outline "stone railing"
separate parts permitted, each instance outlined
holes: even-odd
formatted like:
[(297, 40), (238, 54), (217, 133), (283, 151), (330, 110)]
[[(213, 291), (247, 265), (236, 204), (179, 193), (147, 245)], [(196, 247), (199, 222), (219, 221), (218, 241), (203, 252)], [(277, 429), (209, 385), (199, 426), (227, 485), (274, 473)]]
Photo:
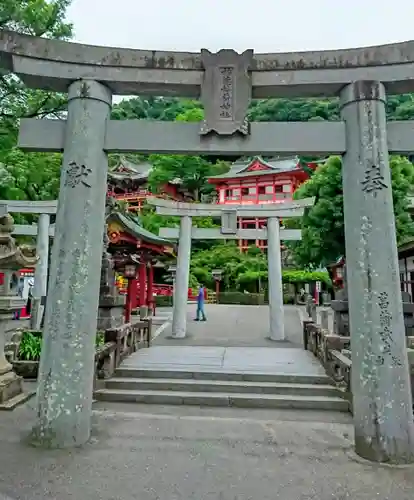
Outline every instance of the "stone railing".
[[(152, 323), (152, 318), (122, 325), (116, 328), (105, 330), (104, 339), (104, 344), (96, 347), (95, 360), (95, 374), (94, 387), (99, 386), (101, 380), (111, 377), (122, 361), (129, 355), (141, 348), (146, 347), (150, 347), (151, 343)], [(20, 344), (24, 330), (14, 332), (10, 342), (5, 347), (5, 354), (17, 374), (26, 378), (36, 378), (38, 370), (39, 362), (19, 360), (18, 356)]]
[(110, 378), (124, 359), (141, 348), (146, 347), (150, 347), (151, 343), (152, 327), (152, 318), (147, 319), (125, 324), (116, 328), (105, 330), (105, 344), (96, 349), (95, 360), (95, 369), (94, 390), (98, 389), (105, 379)]
[[(349, 336), (349, 311), (348, 300), (333, 300), (331, 303), (331, 307), (334, 313), (334, 332), (340, 335)], [(414, 335), (414, 302), (403, 301), (402, 305), (403, 307), (403, 312), (406, 337)]]
[[(331, 333), (326, 329), (315, 323), (312, 319), (303, 321), (303, 335), (304, 349), (312, 352), (320, 361), (326, 371), (327, 375), (331, 377), (335, 384), (343, 393), (344, 398), (348, 400), (351, 413), (352, 411), (351, 369), (352, 369), (350, 338)], [(413, 396), (414, 396), (414, 337), (407, 337), (407, 347), (410, 366), (411, 379)]]
[(115, 343), (116, 347), (116, 365), (118, 366), (123, 360), (126, 357), (142, 347), (150, 347), (151, 341), (152, 319), (148, 319), (135, 321), (132, 323), (128, 323), (116, 328), (105, 330), (105, 344), (110, 343)]

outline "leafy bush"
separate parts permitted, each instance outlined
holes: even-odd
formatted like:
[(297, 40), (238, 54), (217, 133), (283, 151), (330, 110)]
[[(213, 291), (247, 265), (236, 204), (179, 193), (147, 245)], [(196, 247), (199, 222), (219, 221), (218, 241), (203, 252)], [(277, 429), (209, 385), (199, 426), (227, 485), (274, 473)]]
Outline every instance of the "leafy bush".
[(172, 307), (173, 305), (173, 296), (159, 295), (155, 297), (155, 301), (156, 307)]
[(42, 342), (42, 332), (38, 331), (26, 331), (23, 332), (19, 348), (19, 352), (18, 355), (20, 360), (29, 361), (38, 361), (40, 358)]
[(237, 292), (223, 292), (219, 293), (218, 298), (218, 304), (228, 304), (251, 305), (264, 305), (265, 303), (264, 298), (264, 294), (248, 294), (236, 291)]
[(96, 340), (96, 347), (100, 347), (100, 346), (104, 345), (105, 341), (105, 331), (101, 330), (99, 330), (97, 331)]
[[(250, 247), (247, 251), (242, 253), (235, 242), (227, 242), (212, 246), (207, 250), (193, 254), (191, 264), (191, 275), (208, 288), (214, 289), (214, 281), (211, 275), (212, 269), (221, 269), (223, 273), (223, 280), (222, 287), (228, 289), (246, 290), (252, 293), (258, 293), (268, 281), (268, 268), (266, 255), (261, 250), (254, 246)], [(330, 287), (331, 281), (327, 272), (289, 269), (284, 269), (282, 273), (283, 282), (297, 285), (319, 281)]]
[[(42, 344), (42, 331), (26, 331), (23, 332), (19, 348), (18, 359), (24, 361), (39, 361), (40, 359)], [(103, 346), (105, 339), (105, 332), (101, 330), (97, 331), (96, 338), (96, 347)]]
[(332, 286), (331, 280), (328, 273), (324, 271), (317, 271), (295, 270), (286, 270), (282, 272), (282, 278), (284, 283), (301, 284), (314, 282), (319, 281), (326, 284), (328, 287)]

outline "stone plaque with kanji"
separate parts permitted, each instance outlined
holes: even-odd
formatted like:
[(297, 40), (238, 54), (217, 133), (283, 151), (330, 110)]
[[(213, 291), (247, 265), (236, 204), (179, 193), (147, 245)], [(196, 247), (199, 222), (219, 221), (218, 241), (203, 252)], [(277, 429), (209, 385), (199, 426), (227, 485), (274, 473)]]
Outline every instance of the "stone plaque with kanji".
[(237, 210), (233, 209), (222, 210), (221, 221), (221, 234), (237, 234)]
[(214, 132), (220, 135), (232, 135), (238, 132), (244, 135), (249, 134), (249, 128), (246, 116), (251, 97), (251, 77), (249, 72), (253, 56), (253, 50), (247, 50), (240, 55), (233, 50), (222, 50), (214, 54), (204, 48), (201, 52), (201, 59), (205, 69), (204, 81), (202, 85), (201, 100), (204, 106), (205, 118), (202, 123), (200, 133), (204, 135)]

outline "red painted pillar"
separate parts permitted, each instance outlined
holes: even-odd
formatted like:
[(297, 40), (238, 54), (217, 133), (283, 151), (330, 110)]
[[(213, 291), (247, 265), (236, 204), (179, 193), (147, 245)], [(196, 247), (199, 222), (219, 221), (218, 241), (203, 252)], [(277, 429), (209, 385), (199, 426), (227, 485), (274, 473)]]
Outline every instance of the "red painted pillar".
[(140, 284), (139, 293), (139, 306), (142, 307), (146, 305), (146, 263), (142, 261), (139, 267), (139, 286)]
[(132, 282), (131, 285), (131, 311), (137, 307), (137, 294), (138, 280), (135, 278), (128, 280)]
[(147, 305), (149, 309), (150, 310), (155, 312), (155, 308), (153, 306), (154, 302), (153, 293), (153, 287), (154, 281), (153, 266), (151, 262), (150, 262), (148, 270), (148, 277), (147, 298)]
[(132, 300), (134, 283), (135, 280), (131, 279), (128, 279), (127, 292), (126, 300), (125, 305), (124, 311), (125, 311), (124, 315), (125, 319), (125, 323), (129, 323), (131, 319), (132, 304)]

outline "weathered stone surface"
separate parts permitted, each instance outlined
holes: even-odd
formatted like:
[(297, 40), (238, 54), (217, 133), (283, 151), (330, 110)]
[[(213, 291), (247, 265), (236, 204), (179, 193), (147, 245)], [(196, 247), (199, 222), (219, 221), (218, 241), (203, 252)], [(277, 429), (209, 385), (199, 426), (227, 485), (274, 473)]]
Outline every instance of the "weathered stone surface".
[(186, 313), (188, 297), (188, 290), (190, 266), (191, 246), (192, 218), (187, 215), (183, 215), (180, 221), (180, 233), (177, 260), (177, 265), (174, 286), (173, 318), (172, 325), (172, 336), (178, 338), (182, 338), (186, 336), (186, 324), (187, 322)]
[(279, 218), (275, 217), (271, 217), (267, 219), (268, 247), (267, 255), (268, 263), (268, 272), (269, 278), (268, 282), (269, 304), (269, 316), (270, 338), (273, 340), (282, 341), (286, 338), (285, 333), (283, 295), (282, 274), (282, 267), (280, 246), (281, 242), (280, 237), (280, 225)]
[(13, 369), (17, 375), (21, 376), (25, 379), (37, 379), (39, 366), (39, 361), (34, 361), (14, 360), (12, 364), (13, 365)]
[(78, 81), (69, 88), (68, 124), (57, 215), (55, 239), (52, 252), (48, 299), (46, 311), (40, 368), (37, 406), (38, 410), (32, 436), (34, 444), (49, 447), (66, 447), (84, 444), (90, 435), (92, 395), (97, 318), (105, 209), (107, 156), (103, 149), (107, 121), (110, 115), (111, 97), (109, 90), (102, 85), (92, 81)]
[(49, 240), (50, 218), (49, 214), (44, 213), (39, 215), (37, 227), (37, 233), (36, 252), (39, 259), (36, 265), (35, 272), (33, 292), (33, 300), (31, 314), (31, 329), (38, 329), (41, 327), (46, 299), (47, 289), (48, 268), (49, 256)]
[(22, 379), (12, 371), (12, 366), (6, 354), (5, 344), (6, 342), (6, 326), (13, 317), (14, 312), (23, 307), (25, 300), (18, 296), (18, 277), (15, 271), (22, 267), (33, 267), (37, 260), (31, 247), (23, 246), (19, 247), (11, 235), (13, 228), (13, 218), (3, 210), (0, 216), (0, 270), (3, 274), (2, 284), (0, 286), (0, 409), (13, 409), (16, 405), (25, 400), (28, 396), (23, 393)]
[[(106, 84), (114, 94), (123, 95), (139, 94), (170, 95), (189, 97), (199, 97), (203, 79), (201, 53), (164, 52), (91, 46), (33, 37), (3, 30), (0, 33), (0, 65), (17, 74), (31, 87), (65, 92), (73, 81), (84, 78), (94, 78)], [(388, 90), (394, 93), (404, 93), (414, 91), (414, 82), (411, 78), (414, 72), (414, 41), (355, 49), (281, 53), (256, 54), (252, 62), (252, 76), (253, 98), (293, 96), (300, 97), (320, 95), (331, 96), (337, 94), (344, 85), (365, 78), (368, 66), (371, 79), (384, 82)]]
[(204, 119), (200, 128), (200, 134), (205, 135), (211, 132), (215, 132), (220, 135), (232, 135), (237, 132), (246, 136), (249, 132), (249, 126), (246, 117), (247, 111), (251, 98), (251, 77), (249, 71), (251, 67), (253, 56), (253, 50), (247, 50), (240, 55), (233, 50), (222, 50), (215, 54), (205, 49), (201, 51), (202, 64), (205, 69), (201, 95), (201, 100), (204, 106)]
[(414, 430), (411, 393), (399, 277), (395, 227), (386, 131), (385, 95), (383, 85), (377, 82), (359, 81), (345, 88), (341, 94), (342, 116), (346, 123), (347, 137), (347, 152), (343, 159), (343, 192), (350, 327), (352, 351), (352, 380), (356, 451), (363, 457), (374, 461), (404, 463), (414, 461)]
[(12, 371), (7, 372), (7, 373), (0, 375), (0, 404), (3, 404), (7, 401), (13, 398), (23, 392), (22, 383), (22, 378), (17, 375)]
[(97, 327), (98, 330), (104, 330), (118, 327), (122, 325), (124, 320), (124, 303), (121, 297), (118, 304), (119, 305), (112, 305), (108, 307), (104, 307), (101, 303), (99, 306), (98, 318)]

